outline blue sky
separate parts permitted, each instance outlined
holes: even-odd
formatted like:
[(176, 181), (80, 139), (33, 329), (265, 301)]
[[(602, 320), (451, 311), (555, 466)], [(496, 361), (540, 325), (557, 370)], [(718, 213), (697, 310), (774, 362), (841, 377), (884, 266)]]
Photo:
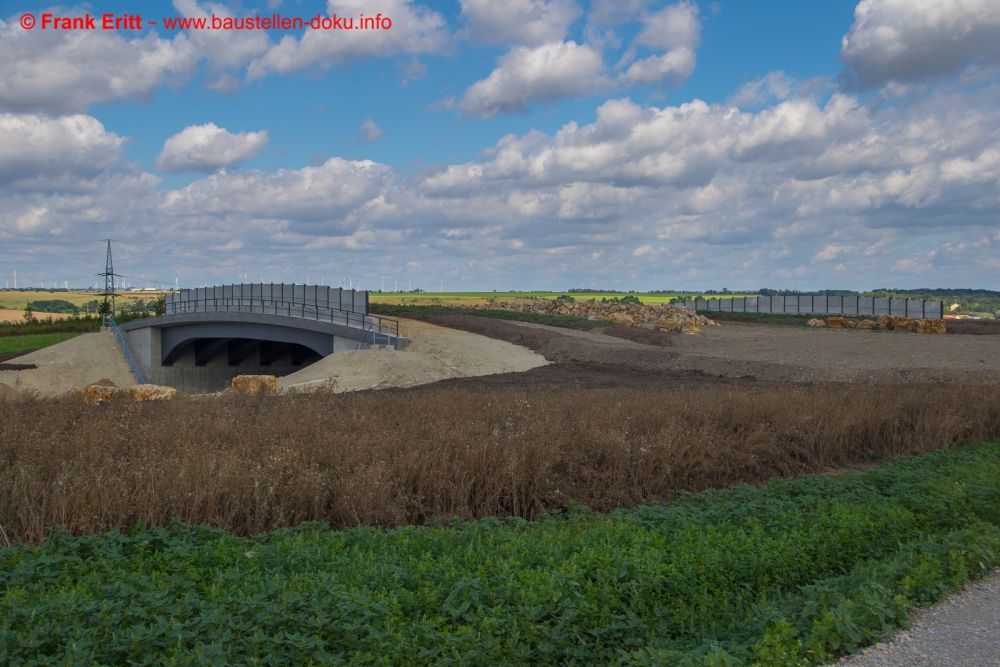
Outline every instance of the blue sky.
[[(92, 107), (91, 112), (110, 130), (134, 138), (128, 154), (149, 170), (167, 138), (184, 126), (214, 121), (235, 132), (268, 128), (272, 138), (269, 150), (243, 166), (263, 169), (298, 168), (317, 155), (377, 160), (403, 170), (417, 159), (432, 163), (474, 160), (480, 151), (508, 133), (523, 134), (533, 129), (554, 134), (568, 119), (591, 122), (602, 95), (585, 95), (538, 107), (525, 114), (504, 114), (485, 120), (432, 109), (435, 102), (461, 91), (491, 71), (506, 47), (463, 43), (454, 54), (422, 58), (428, 69), (426, 77), (404, 84), (398, 58), (368, 59), (249, 84), (233, 96), (204, 90), (204, 70), (180, 91), (162, 90), (152, 102), (139, 105), (118, 100)], [(788, 1), (771, 3), (769, 12), (760, 12), (760, 2), (735, 2), (704, 11), (703, 46), (699, 49), (697, 74), (674, 88), (647, 84), (631, 91), (635, 101), (678, 103), (695, 98), (722, 103), (741, 85), (777, 69), (804, 79), (819, 75), (834, 76), (843, 68), (836, 56), (840, 39), (852, 23), (854, 2), (819, 3), (819, 7)], [(271, 11), (266, 2), (242, 3), (246, 14), (282, 11), (288, 16), (312, 17), (326, 11), (324, 2), (288, 2)], [(94, 6), (93, 12), (125, 14), (140, 6), (152, 17), (179, 15), (170, 2), (110, 2)], [(357, 128), (370, 117), (387, 133), (386, 141), (364, 145), (357, 141)], [(453, 32), (463, 28), (458, 2), (430, 2), (424, 4), (448, 19)], [(622, 30), (623, 47), (606, 51), (608, 61), (617, 60), (642, 24), (633, 21)], [(581, 42), (586, 18), (581, 15), (572, 25), (568, 35)], [(39, 15), (51, 5), (41, 2), (24, 5)]]
[[(1000, 238), (999, 7), (984, 0), (865, 0), (861, 2), (682, 2), (542, 0), (437, 2), (271, 1), (236, 3), (114, 2), (61, 6), (29, 1), (0, 4), (0, 143), (0, 274), (18, 270), (19, 282), (87, 284), (103, 266), (102, 237), (117, 239), (116, 262), (134, 282), (222, 283), (245, 272), (251, 280), (390, 279), (453, 289), (611, 287), (621, 289), (792, 288), (993, 287), (1000, 267), (995, 250)], [(372, 15), (380, 11), (394, 20), (391, 30), (370, 33), (165, 30), (163, 17)], [(159, 24), (139, 31), (42, 31), (42, 13), (71, 16), (136, 13)], [(25, 12), (39, 20), (31, 31), (19, 25)]]

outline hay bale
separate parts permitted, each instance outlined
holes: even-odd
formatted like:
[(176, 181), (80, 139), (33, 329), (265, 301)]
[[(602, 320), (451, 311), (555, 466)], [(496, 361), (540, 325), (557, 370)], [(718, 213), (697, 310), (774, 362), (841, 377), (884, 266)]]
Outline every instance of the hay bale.
[(839, 316), (831, 316), (827, 317), (825, 323), (828, 328), (843, 328), (844, 324), (844, 318)]

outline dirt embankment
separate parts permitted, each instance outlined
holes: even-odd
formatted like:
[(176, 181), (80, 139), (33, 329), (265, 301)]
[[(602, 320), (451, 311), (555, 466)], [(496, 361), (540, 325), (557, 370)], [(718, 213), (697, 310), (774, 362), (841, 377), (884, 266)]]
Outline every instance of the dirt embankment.
[(18, 365), (32, 365), (36, 368), (20, 370), (0, 370), (0, 383), (18, 392), (36, 393), (43, 397), (57, 396), (105, 378), (110, 379), (119, 387), (129, 387), (135, 384), (135, 379), (125, 358), (113, 334), (109, 333), (81, 334), (61, 343), (19, 356), (16, 360)]
[(322, 389), (337, 392), (416, 386), (451, 378), (466, 378), (497, 374), (519, 374), (547, 364), (546, 359), (530, 349), (499, 338), (474, 335), (468, 331), (444, 328), (430, 323), (412, 320), (400, 320), (400, 334), (413, 340), (404, 351), (384, 350), (349, 351), (337, 352), (295, 373), (278, 379), (280, 390), (307, 390)]
[(996, 321), (968, 320), (946, 320), (947, 334), (974, 335), (1000, 335), (1000, 322)]

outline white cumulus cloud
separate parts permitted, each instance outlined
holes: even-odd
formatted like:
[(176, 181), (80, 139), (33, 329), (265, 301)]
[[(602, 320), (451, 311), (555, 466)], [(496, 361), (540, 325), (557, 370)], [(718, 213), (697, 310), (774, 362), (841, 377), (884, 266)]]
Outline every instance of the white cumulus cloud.
[[(83, 111), (90, 104), (123, 98), (144, 99), (154, 95), (159, 88), (170, 81), (185, 82), (194, 71), (198, 58), (197, 50), (182, 33), (167, 41), (152, 33), (129, 40), (112, 31), (58, 31), (37, 29), (27, 32), (20, 27), (17, 15), (5, 24), (0, 23), (0, 109), (59, 113)], [(66, 16), (83, 16), (85, 9), (69, 9)]]
[[(269, 49), (273, 44), (265, 31), (251, 30), (189, 30), (188, 39), (197, 49), (200, 56), (208, 59), (216, 71), (227, 69), (240, 69)], [(209, 19), (213, 15), (220, 18), (239, 18), (231, 9), (220, 3), (205, 2), (200, 4), (195, 0), (173, 0), (173, 6), (181, 16), (189, 18), (202, 18)]]
[(224, 128), (217, 127), (213, 122), (207, 124), (187, 127), (177, 134), (167, 139), (162, 150), (155, 163), (156, 168), (163, 172), (174, 173), (203, 171), (207, 172), (236, 163), (247, 161), (259, 155), (267, 145), (269, 138), (267, 131), (232, 134)]
[(456, 106), (476, 116), (491, 117), (499, 113), (524, 113), (533, 102), (550, 103), (564, 98), (585, 94), (606, 81), (601, 73), (603, 66), (600, 52), (588, 46), (569, 41), (564, 43), (551, 43), (532, 48), (522, 46), (516, 47), (502, 57), (497, 68), (485, 79), (478, 81), (468, 88)]
[[(636, 43), (664, 53), (647, 57), (631, 64), (622, 76), (623, 81), (630, 86), (641, 84), (652, 84), (664, 81), (670, 85), (678, 85), (690, 77), (696, 66), (695, 48), (701, 44), (701, 24), (697, 6), (683, 0), (644, 17), (642, 29), (635, 38)], [(634, 45), (627, 51), (623, 63), (634, 57), (635, 49)]]
[(252, 218), (266, 218), (300, 222), (320, 223), (338, 226), (351, 211), (383, 196), (392, 178), (392, 171), (389, 167), (370, 161), (350, 161), (332, 157), (323, 165), (296, 170), (284, 169), (271, 173), (261, 171), (233, 172), (214, 174), (168, 194), (162, 206), (163, 211), (173, 216), (240, 214)]
[(850, 86), (866, 89), (876, 88), (889, 82), (919, 82), (954, 74), (973, 62), (994, 63), (1000, 61), (1000, 3), (995, 0), (862, 0), (855, 9), (855, 20), (848, 33), (843, 37), (840, 58), (846, 67), (845, 80)]
[(288, 34), (249, 64), (246, 75), (249, 80), (261, 78), (271, 73), (284, 73), (314, 67), (326, 68), (336, 64), (344, 64), (357, 59), (442, 52), (448, 47), (451, 38), (446, 21), (442, 15), (410, 0), (384, 0), (376, 7), (366, 0), (327, 0), (327, 16), (356, 21), (362, 14), (373, 18), (378, 13), (392, 21), (389, 29), (315, 30), (308, 26), (300, 39)]
[(696, 5), (686, 1), (667, 6), (643, 19), (644, 27), (636, 37), (636, 41), (652, 48), (663, 49), (672, 49), (678, 47), (693, 49), (701, 44), (701, 23), (698, 16), (699, 12)]
[(477, 43), (496, 44), (507, 42), (535, 45), (559, 41), (565, 37), (570, 23), (580, 15), (580, 7), (572, 0), (460, 0), (462, 15), (469, 24), (469, 38)]
[(358, 130), (358, 136), (361, 141), (366, 142), (371, 142), (380, 139), (384, 134), (382, 129), (370, 118), (366, 118)]
[(742, 85), (730, 99), (732, 103), (739, 105), (754, 106), (767, 102), (773, 99), (783, 100), (788, 98), (797, 87), (797, 83), (783, 71), (774, 71), (761, 78)]
[(103, 174), (121, 159), (121, 150), (125, 139), (107, 130), (97, 119), (86, 115), (74, 115), (52, 118), (36, 114), (21, 114), (1, 113), (0, 118), (0, 186), (13, 186), (20, 189), (75, 189)]
[(671, 49), (668, 53), (658, 56), (651, 56), (631, 64), (624, 76), (630, 85), (655, 83), (664, 80), (672, 84), (678, 84), (690, 77), (694, 70), (696, 63), (696, 57), (693, 50), (685, 47)]

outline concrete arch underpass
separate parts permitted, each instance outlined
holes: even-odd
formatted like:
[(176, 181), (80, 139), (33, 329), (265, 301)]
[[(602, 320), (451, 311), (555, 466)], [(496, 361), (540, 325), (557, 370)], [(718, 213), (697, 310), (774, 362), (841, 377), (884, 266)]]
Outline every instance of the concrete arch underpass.
[(334, 338), (328, 333), (272, 324), (221, 322), (203, 322), (163, 328), (161, 334), (161, 366), (168, 366), (186, 362), (199, 367), (224, 365), (234, 367), (243, 365), (262, 366), (305, 366), (334, 352)]
[[(410, 341), (395, 334), (382, 333), (377, 340), (372, 331), (385, 331), (385, 319), (363, 313), (348, 313), (315, 305), (259, 299), (229, 298), (225, 292), (218, 299), (207, 297), (197, 301), (180, 301), (181, 305), (190, 304), (188, 311), (179, 307), (172, 313), (123, 323), (120, 327), (132, 355), (150, 382), (193, 392), (218, 391), (227, 387), (237, 375), (289, 375), (336, 352), (363, 349), (373, 345), (388, 345), (402, 350)], [(321, 288), (333, 293), (333, 297), (323, 294), (321, 300), (352, 301), (331, 288)], [(292, 286), (308, 296), (319, 288)], [(264, 285), (263, 292), (276, 292), (284, 287)], [(228, 286), (216, 290), (235, 290)]]

